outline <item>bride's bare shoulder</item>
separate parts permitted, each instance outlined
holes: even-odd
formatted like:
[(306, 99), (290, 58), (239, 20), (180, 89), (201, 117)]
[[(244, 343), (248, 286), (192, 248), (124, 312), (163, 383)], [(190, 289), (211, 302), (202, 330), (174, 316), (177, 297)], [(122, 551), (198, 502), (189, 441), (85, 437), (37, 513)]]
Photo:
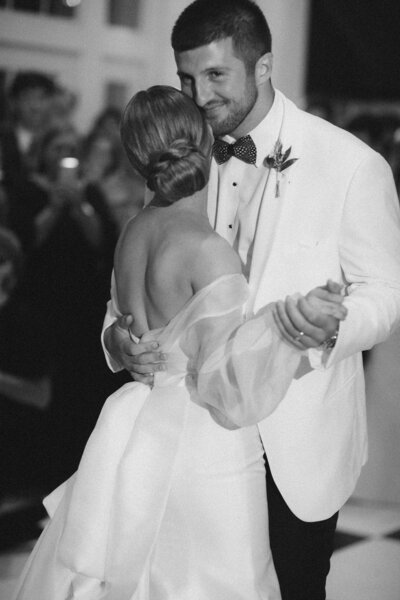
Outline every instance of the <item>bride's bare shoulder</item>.
[(156, 212), (145, 208), (135, 215), (128, 220), (122, 230), (121, 237), (129, 237), (147, 229), (154, 219), (155, 213)]
[(225, 239), (214, 232), (205, 238), (199, 246), (197, 257), (193, 269), (192, 284), (195, 291), (207, 285), (216, 279), (224, 275), (241, 273), (242, 271), (240, 258)]
[(153, 212), (156, 212), (148, 209), (145, 209), (130, 219), (125, 225), (119, 237), (116, 249), (116, 253), (117, 257), (122, 251), (130, 251), (132, 246), (141, 245), (146, 240), (149, 235), (154, 218)]

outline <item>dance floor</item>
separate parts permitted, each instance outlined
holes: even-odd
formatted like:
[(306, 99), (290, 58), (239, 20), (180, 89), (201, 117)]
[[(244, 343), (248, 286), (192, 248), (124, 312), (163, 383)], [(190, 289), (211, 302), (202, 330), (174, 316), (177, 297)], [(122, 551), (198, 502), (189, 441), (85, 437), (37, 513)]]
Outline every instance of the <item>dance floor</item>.
[[(400, 505), (383, 506), (378, 504), (363, 503), (352, 500), (341, 510), (331, 570), (328, 579), (327, 600), (400, 600)], [(41, 520), (43, 516), (38, 509), (26, 507), (25, 518), (20, 519), (13, 524), (11, 514), (9, 520), (10, 526), (0, 542), (2, 549), (0, 553), (0, 600), (10, 600), (15, 581), (21, 571), (40, 528)], [(20, 515), (24, 515), (24, 508), (21, 507)], [(38, 524), (32, 524), (37, 516)], [(0, 518), (6, 518), (4, 511)], [(15, 542), (12, 541), (14, 531)]]

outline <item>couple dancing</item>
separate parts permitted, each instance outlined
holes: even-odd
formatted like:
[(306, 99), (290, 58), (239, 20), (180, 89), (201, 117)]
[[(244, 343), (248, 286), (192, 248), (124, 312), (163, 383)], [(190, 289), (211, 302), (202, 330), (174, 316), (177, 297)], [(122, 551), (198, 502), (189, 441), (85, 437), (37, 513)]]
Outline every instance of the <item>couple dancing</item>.
[[(281, 598), (268, 543), (268, 525), (263, 450), (256, 423), (269, 415), (283, 398), (300, 364), (301, 351), (284, 340), (274, 322), (275, 303), (269, 304), (245, 322), (242, 315), (250, 293), (235, 250), (211, 228), (207, 213), (207, 187), (213, 141), (212, 131), (203, 114), (191, 99), (173, 88), (157, 86), (136, 95), (126, 109), (121, 132), (129, 158), (155, 195), (149, 206), (126, 226), (116, 250), (113, 301), (116, 312), (134, 316), (134, 335), (144, 341), (157, 340), (168, 355), (167, 370), (157, 372), (151, 388), (143, 383), (127, 384), (107, 400), (76, 474), (44, 501), (52, 519), (34, 551), (18, 598), (110, 600), (201, 599), (272, 599)], [(305, 304), (342, 320), (346, 315), (340, 290), (316, 289), (302, 299)]]
[[(129, 369), (137, 381), (126, 385), (107, 400), (75, 474), (44, 501), (52, 518), (29, 559), (16, 592), (15, 599), (216, 600), (323, 600), (338, 510), (352, 492), (367, 452), (361, 351), (384, 339), (400, 319), (399, 213), (391, 173), (383, 159), (353, 137), (301, 111), (272, 88), (270, 33), (263, 14), (251, 0), (195, 0), (180, 16), (171, 35), (183, 93), (159, 85), (133, 97), (126, 110), (122, 126), (123, 141), (130, 159), (155, 195), (146, 210), (128, 224), (117, 246), (111, 303), (106, 321), (105, 344), (116, 363)], [(329, 277), (347, 286), (344, 301), (338, 284), (315, 287)], [(128, 330), (121, 314), (132, 314), (133, 322)], [(267, 458), (267, 487), (265, 483), (264, 451)]]

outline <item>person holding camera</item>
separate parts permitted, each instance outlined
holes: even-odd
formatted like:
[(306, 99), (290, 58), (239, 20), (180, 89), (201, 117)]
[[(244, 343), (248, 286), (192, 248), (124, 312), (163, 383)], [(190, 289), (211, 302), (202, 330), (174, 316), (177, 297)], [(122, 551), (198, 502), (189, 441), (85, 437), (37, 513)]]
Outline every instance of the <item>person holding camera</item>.
[(80, 138), (72, 126), (51, 128), (44, 134), (38, 147), (37, 170), (22, 187), (15, 186), (10, 209), (10, 224), (19, 234), (27, 251), (27, 267), (21, 291), (14, 336), (18, 340), (15, 352), (28, 365), (45, 363), (52, 380), (52, 398), (47, 413), (49, 464), (46, 468), (49, 489), (75, 470), (84, 444), (100, 410), (99, 399), (119, 386), (105, 367), (98, 339), (98, 331), (109, 290), (109, 283), (116, 233), (104, 198), (97, 186), (85, 183), (80, 170)]

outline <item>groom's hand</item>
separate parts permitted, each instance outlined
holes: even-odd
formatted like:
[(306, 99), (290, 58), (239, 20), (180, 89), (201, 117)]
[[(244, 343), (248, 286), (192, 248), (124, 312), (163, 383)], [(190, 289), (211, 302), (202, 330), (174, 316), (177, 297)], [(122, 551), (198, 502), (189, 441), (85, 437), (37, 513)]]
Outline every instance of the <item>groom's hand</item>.
[(298, 294), (293, 296), (287, 297), (285, 301), (277, 301), (274, 313), (275, 320), (282, 335), (288, 342), (300, 349), (316, 348), (335, 334), (338, 330), (340, 321), (346, 319), (347, 311), (343, 304), (342, 286), (329, 280), (326, 286), (316, 288), (312, 290), (304, 297)]
[(144, 342), (136, 342), (132, 340), (129, 332), (129, 328), (133, 321), (132, 316), (128, 315), (120, 318), (116, 321), (105, 331), (104, 338), (104, 342), (107, 350), (113, 359), (117, 361), (119, 365), (128, 371), (134, 380), (148, 385), (152, 385), (154, 377), (154, 373), (165, 369), (166, 357), (164, 353), (160, 351), (158, 342), (154, 341)]

